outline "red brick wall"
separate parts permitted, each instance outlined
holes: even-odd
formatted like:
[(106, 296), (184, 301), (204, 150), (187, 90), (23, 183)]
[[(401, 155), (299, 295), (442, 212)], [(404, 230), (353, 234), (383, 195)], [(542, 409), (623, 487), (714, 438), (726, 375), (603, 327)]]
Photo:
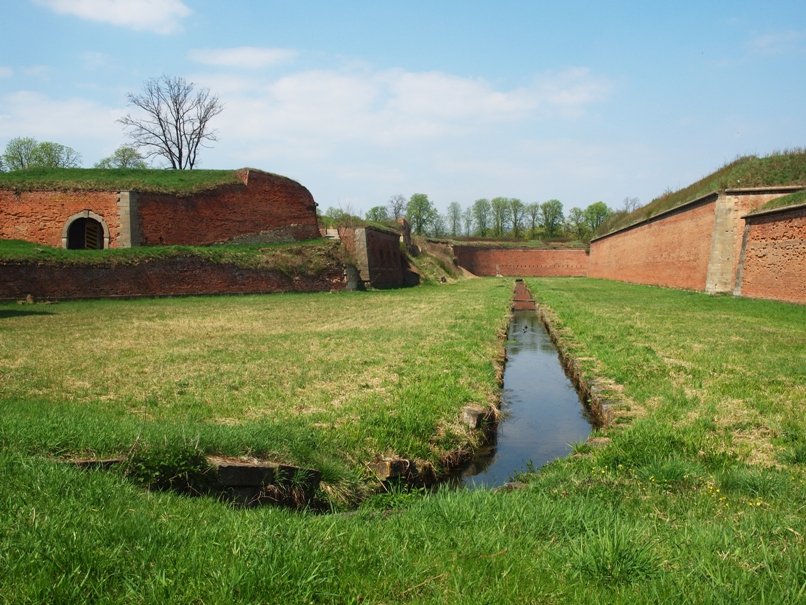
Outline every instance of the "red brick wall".
[(493, 248), (466, 246), (453, 246), (458, 265), (479, 276), (494, 276), (498, 274), (517, 277), (564, 276), (586, 276), (589, 255), (582, 249), (561, 250)]
[(325, 291), (345, 289), (346, 285), (342, 264), (336, 262), (319, 276), (292, 276), (276, 271), (270, 271), (233, 265), (212, 263), (195, 256), (184, 256), (159, 259), (144, 259), (136, 264), (112, 264), (96, 265), (74, 264), (45, 264), (32, 261), (0, 261), (0, 300), (20, 300), (30, 294), (36, 299), (66, 299), (179, 295), (228, 294)]
[(230, 185), (185, 197), (163, 194), (138, 193), (139, 232), (142, 244), (202, 245), (227, 241), (263, 232), (269, 239), (302, 239), (319, 237), (314, 201), (308, 189), (291, 179), (250, 169), (245, 185)]
[(61, 235), (69, 217), (82, 211), (89, 210), (101, 216), (109, 227), (110, 246), (115, 247), (120, 232), (119, 215), (117, 206), (118, 194), (114, 192), (33, 191), (16, 193), (8, 190), (0, 190), (0, 239), (18, 239), (56, 247), (62, 247)]
[(637, 226), (591, 242), (588, 276), (637, 283), (700, 290), (705, 288), (715, 217), (716, 195), (704, 202)]
[(743, 296), (806, 303), (806, 205), (794, 209), (746, 218), (747, 228), (744, 250), (744, 261), (739, 292)]

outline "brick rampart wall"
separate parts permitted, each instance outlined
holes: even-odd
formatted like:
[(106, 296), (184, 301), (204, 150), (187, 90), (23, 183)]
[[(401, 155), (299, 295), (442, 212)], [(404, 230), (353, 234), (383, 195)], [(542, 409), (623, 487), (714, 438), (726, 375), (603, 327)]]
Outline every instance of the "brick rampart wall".
[(662, 217), (591, 242), (588, 276), (637, 283), (700, 290), (705, 289), (715, 218), (715, 205), (717, 198), (716, 194), (695, 205), (669, 213)]
[(744, 243), (742, 268), (738, 280), (736, 293), (748, 297), (780, 300), (806, 304), (806, 206), (801, 206), (793, 209), (784, 210), (747, 217)]
[(51, 191), (26, 191), (17, 193), (9, 190), (0, 190), (0, 239), (17, 239), (57, 247), (62, 247), (62, 233), (66, 223), (70, 217), (87, 209), (101, 216), (109, 229), (110, 247), (117, 247), (117, 242), (120, 232), (120, 224), (117, 192)]
[(280, 272), (225, 264), (212, 263), (195, 256), (143, 260), (135, 264), (111, 264), (97, 265), (75, 264), (45, 264), (32, 261), (7, 261), (0, 263), (0, 300), (20, 300), (30, 294), (36, 299), (66, 299), (184, 295), (304, 292), (340, 290), (346, 287), (343, 268), (338, 262), (318, 276), (290, 276)]
[(532, 249), (492, 248), (455, 245), (454, 250), (458, 265), (479, 276), (493, 276), (498, 275), (522, 277), (561, 276), (586, 276), (589, 256), (583, 249), (558, 250)]
[(230, 185), (185, 197), (163, 194), (138, 193), (139, 232), (142, 244), (202, 245), (261, 236), (267, 241), (283, 239), (303, 239), (319, 237), (315, 203), (309, 191), (297, 182), (284, 177), (258, 171), (249, 171), (244, 185)]

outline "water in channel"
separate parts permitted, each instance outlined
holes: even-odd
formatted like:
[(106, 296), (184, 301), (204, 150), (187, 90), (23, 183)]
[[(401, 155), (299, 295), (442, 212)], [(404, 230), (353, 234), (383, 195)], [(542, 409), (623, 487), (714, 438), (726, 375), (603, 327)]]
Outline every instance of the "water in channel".
[(585, 440), (591, 431), (591, 426), (577, 392), (561, 366), (557, 350), (534, 311), (514, 311), (508, 334), (507, 351), (501, 407), (504, 416), (499, 423), (495, 441), (486, 448), (462, 474), (460, 483), (467, 487), (496, 487), (509, 481), (515, 473), (526, 470), (529, 466), (537, 468), (556, 458), (568, 455), (571, 450), (571, 444)]

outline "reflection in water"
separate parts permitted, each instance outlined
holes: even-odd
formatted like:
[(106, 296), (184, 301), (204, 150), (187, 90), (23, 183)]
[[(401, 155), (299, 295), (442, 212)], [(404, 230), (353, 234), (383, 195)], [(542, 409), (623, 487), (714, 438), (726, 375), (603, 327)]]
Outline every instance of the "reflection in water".
[(568, 455), (571, 450), (571, 444), (585, 440), (590, 433), (591, 427), (577, 393), (564, 372), (556, 349), (534, 311), (515, 311), (509, 329), (501, 408), (505, 415), (498, 426), (496, 440), (462, 473), (461, 484), (472, 487), (493, 487), (506, 483), (515, 473), (526, 470), (530, 462), (535, 469), (556, 458)]

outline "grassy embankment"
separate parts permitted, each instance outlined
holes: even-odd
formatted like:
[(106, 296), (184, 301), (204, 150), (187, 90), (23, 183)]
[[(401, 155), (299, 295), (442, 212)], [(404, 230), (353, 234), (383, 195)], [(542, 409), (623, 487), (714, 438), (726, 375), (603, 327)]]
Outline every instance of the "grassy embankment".
[(279, 271), (288, 274), (317, 275), (334, 264), (343, 262), (339, 242), (318, 239), (297, 242), (245, 245), (220, 244), (207, 246), (145, 246), (129, 248), (112, 248), (100, 250), (69, 250), (17, 240), (0, 240), (0, 261), (34, 261), (39, 263), (99, 265), (135, 264), (146, 261), (180, 257), (197, 257), (208, 262)]
[[(281, 393), (271, 412), (295, 425), (330, 402), (335, 426), (306, 426), (302, 443), (327, 451), (345, 429), (376, 437), (374, 447), (404, 448), (435, 428), (417, 426), (434, 401), (476, 383), (479, 397), (493, 396), (492, 358), (509, 282), (483, 280), (398, 293), (224, 299), (228, 309), (213, 299), (69, 304), (46, 310), (58, 315), (22, 315), (16, 307), (0, 307), (3, 357), (0, 468), (0, 599), (12, 602), (401, 602), (800, 603), (806, 596), (806, 374), (806, 307), (580, 279), (529, 279), (534, 293), (554, 310), (567, 346), (587, 362), (587, 372), (613, 382), (627, 412), (604, 447), (577, 446), (575, 455), (527, 477), (528, 488), (514, 492), (447, 492), (418, 499), (401, 493), (369, 499), (355, 514), (315, 516), (274, 509), (233, 510), (209, 500), (142, 492), (114, 474), (81, 472), (50, 462), (51, 454), (83, 449), (114, 450), (136, 431), (147, 438), (170, 437), (217, 446), (276, 441), (293, 430), (259, 413), (273, 387)], [(104, 332), (118, 314), (123, 319), (111, 326), (127, 349), (102, 338), (97, 356), (69, 343)], [(293, 342), (304, 364), (297, 369), (283, 355)], [(409, 414), (394, 414), (406, 392), (411, 394)], [(389, 328), (390, 309), (399, 309), (394, 330)], [(348, 390), (328, 391), (330, 379)], [(356, 408), (364, 393), (374, 404)], [(306, 393), (305, 383), (327, 393)], [(374, 331), (392, 341), (364, 337)]]
[(171, 170), (149, 169), (96, 169), (74, 168), (35, 168), (31, 169), (0, 173), (0, 188), (15, 189), (23, 191), (38, 190), (113, 191), (137, 190), (135, 191), (170, 193), (182, 195), (211, 189), (224, 185), (238, 184), (243, 182), (235, 170)]
[(603, 234), (625, 227), (704, 196), (710, 193), (724, 189), (788, 185), (802, 185), (806, 188), (806, 150), (799, 149), (761, 157), (753, 156), (740, 157), (701, 179), (681, 189), (667, 192), (631, 213), (616, 213), (600, 229), (598, 233)]

